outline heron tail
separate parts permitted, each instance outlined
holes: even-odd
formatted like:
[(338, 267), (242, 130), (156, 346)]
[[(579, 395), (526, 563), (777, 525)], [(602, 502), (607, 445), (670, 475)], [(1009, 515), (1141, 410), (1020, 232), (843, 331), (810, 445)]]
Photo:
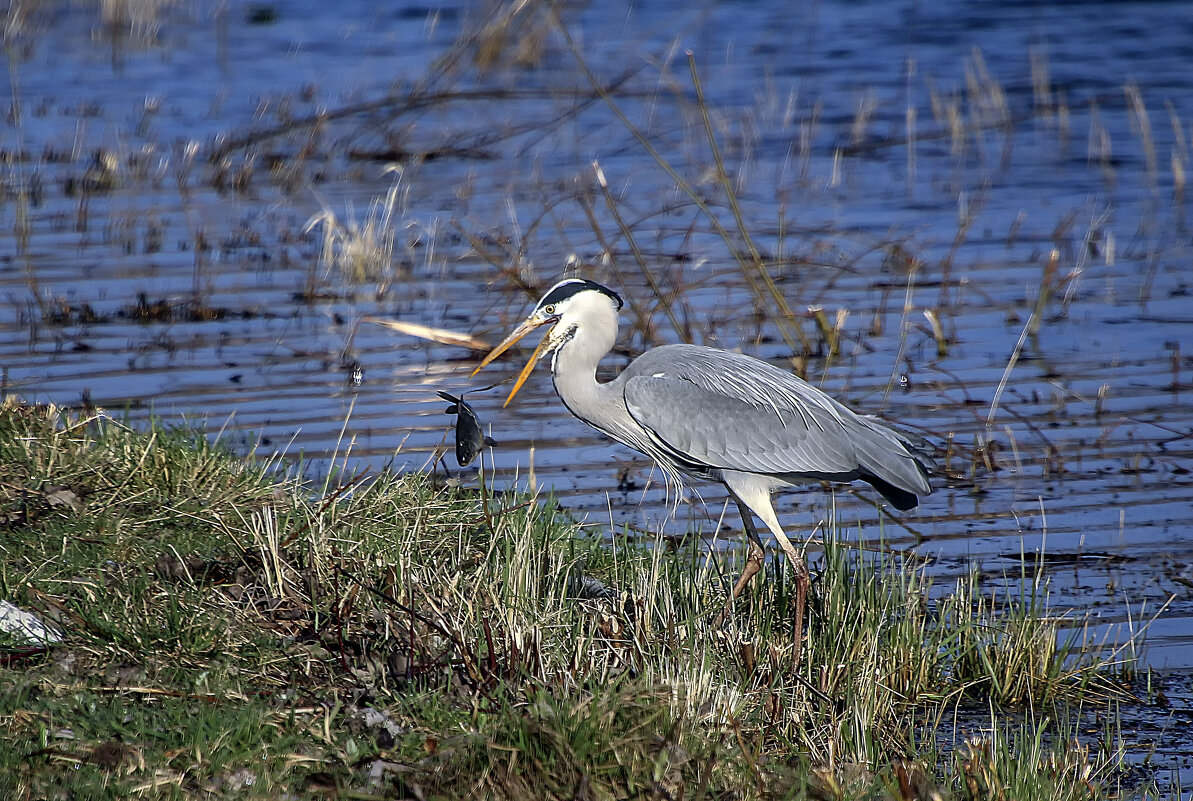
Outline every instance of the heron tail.
[(918, 496), (930, 494), (931, 489), (927, 479), (934, 466), (930, 445), (923, 439), (909, 434), (873, 417), (868, 416), (860, 418), (863, 425), (855, 443), (859, 456), (860, 478), (870, 484), (900, 511), (906, 511), (918, 506)]
[(868, 483), (899, 511), (907, 511), (915, 508), (918, 504), (919, 499), (917, 494), (900, 488), (881, 478), (873, 475), (863, 474), (860, 478)]

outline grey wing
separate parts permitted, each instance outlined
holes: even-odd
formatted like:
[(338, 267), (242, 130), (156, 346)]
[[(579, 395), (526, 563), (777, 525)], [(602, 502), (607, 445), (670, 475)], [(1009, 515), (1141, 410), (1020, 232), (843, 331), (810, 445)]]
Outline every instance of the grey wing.
[(786, 473), (844, 480), (861, 477), (919, 496), (931, 492), (926, 477), (930, 460), (920, 455), (906, 437), (873, 418), (860, 416), (796, 376), (752, 357), (700, 346), (676, 345), (649, 350), (623, 373), (625, 399), (630, 414), (665, 446), (707, 466), (755, 472)]
[(760, 473), (789, 473), (828, 477), (851, 476), (857, 471), (858, 463), (852, 447), (843, 437), (814, 425), (813, 421), (797, 416), (781, 419), (771, 407), (702, 387), (688, 380), (658, 376), (638, 376), (627, 381), (625, 387), (626, 405), (631, 414), (660, 444), (683, 460), (699, 466)]

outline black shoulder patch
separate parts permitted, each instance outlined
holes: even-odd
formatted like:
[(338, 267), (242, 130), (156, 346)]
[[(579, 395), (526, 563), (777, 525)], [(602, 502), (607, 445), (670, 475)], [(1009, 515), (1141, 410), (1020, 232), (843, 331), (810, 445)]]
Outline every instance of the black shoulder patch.
[(536, 308), (541, 308), (546, 305), (555, 304), (562, 302), (580, 292), (589, 291), (596, 291), (610, 298), (619, 311), (623, 306), (623, 302), (619, 295), (612, 290), (600, 284), (590, 280), (578, 278), (571, 278), (560, 282), (553, 286), (539, 301)]

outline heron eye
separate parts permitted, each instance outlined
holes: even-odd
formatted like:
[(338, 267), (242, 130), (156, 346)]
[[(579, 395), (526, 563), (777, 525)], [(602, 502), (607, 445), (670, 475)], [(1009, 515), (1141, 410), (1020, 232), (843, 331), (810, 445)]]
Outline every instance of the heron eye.
[(543, 307), (543, 312), (548, 315), (554, 315), (556, 311), (556, 307), (553, 303)]

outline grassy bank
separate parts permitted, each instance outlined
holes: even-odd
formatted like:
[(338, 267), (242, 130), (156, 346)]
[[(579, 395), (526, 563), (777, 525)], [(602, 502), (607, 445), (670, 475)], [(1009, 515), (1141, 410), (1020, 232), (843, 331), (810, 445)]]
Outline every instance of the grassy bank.
[(922, 570), (905, 561), (826, 544), (803, 651), (791, 641), (790, 589), (778, 560), (724, 629), (711, 626), (736, 566), (699, 552), (592, 539), (542, 501), (437, 485), (428, 475), (385, 475), (314, 488), (276, 479), (265, 466), (235, 458), (194, 431), (135, 432), (99, 416), (78, 417), (9, 401), (0, 410), (0, 597), (55, 623), (64, 638), (54, 645), (0, 639), (0, 797), (19, 799), (147, 796), (157, 798), (683, 798), (1100, 799), (1141, 791), (1126, 771), (1113, 725), (1089, 732), (1090, 715), (1132, 701), (1131, 663), (1112, 650), (1081, 651), (1081, 624), (1046, 608), (1046, 588), (1029, 576), (993, 591), (974, 577), (947, 591), (933, 591)]

